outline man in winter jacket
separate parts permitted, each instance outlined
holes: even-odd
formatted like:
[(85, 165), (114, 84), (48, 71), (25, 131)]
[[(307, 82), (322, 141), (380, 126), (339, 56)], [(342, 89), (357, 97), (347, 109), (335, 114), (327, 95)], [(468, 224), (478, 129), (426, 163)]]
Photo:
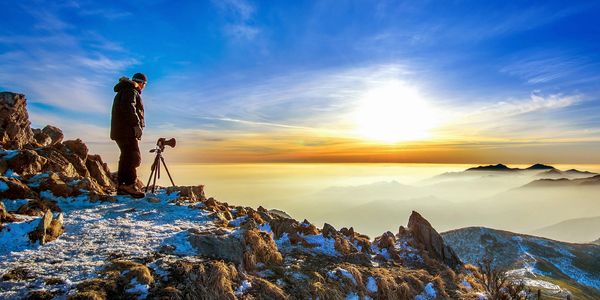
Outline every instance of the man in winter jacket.
[(145, 127), (144, 118), (144, 109), (142, 101), (141, 94), (147, 83), (147, 77), (141, 73), (135, 73), (131, 80), (126, 77), (121, 77), (113, 89), (116, 93), (112, 108), (111, 129), (110, 136), (112, 140), (115, 140), (120, 150), (120, 155), (118, 167), (118, 194), (127, 194), (137, 198), (142, 198), (145, 196), (143, 192), (139, 191), (136, 185), (137, 178), (136, 169), (141, 164), (141, 154), (139, 149), (138, 142), (141, 138), (143, 128)]

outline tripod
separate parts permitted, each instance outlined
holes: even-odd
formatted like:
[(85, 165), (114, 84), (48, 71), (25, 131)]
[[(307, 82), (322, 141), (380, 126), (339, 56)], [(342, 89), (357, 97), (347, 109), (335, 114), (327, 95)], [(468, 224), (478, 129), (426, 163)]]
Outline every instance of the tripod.
[(173, 186), (175, 186), (173, 180), (162, 155), (163, 150), (164, 151), (164, 147), (162, 144), (148, 152), (152, 153), (156, 152), (156, 155), (153, 163), (151, 166), (151, 171), (145, 190), (147, 192), (151, 180), (153, 179), (152, 189), (152, 193), (156, 192), (155, 191), (156, 185), (156, 178), (160, 179), (161, 163), (164, 167), (166, 171)]

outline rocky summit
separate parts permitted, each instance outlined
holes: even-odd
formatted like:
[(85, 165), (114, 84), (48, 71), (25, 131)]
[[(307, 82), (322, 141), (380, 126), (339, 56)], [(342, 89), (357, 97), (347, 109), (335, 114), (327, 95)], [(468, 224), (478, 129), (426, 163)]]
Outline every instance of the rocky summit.
[(329, 299), (478, 299), (487, 297), (485, 290), (478, 280), (477, 269), (466, 267), (427, 220), (414, 211), (406, 227), (371, 238), (349, 228), (337, 229), (328, 224), (318, 227), (306, 220), (298, 221), (281, 211), (232, 205), (206, 196), (202, 185), (162, 188), (142, 199), (114, 195), (115, 185), (112, 174), (100, 156), (91, 154), (82, 140), (65, 140), (60, 128), (50, 126), (31, 130), (23, 94), (0, 93), (1, 121), (0, 186), (0, 299)]

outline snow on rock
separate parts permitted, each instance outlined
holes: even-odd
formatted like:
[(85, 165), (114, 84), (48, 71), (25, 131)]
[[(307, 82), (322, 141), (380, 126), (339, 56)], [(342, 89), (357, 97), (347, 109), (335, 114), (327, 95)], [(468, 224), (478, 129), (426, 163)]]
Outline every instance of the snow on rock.
[(80, 281), (94, 277), (109, 257), (116, 255), (122, 257), (143, 257), (157, 251), (165, 245), (175, 246), (175, 252), (188, 255), (193, 251), (186, 238), (187, 230), (191, 228), (202, 228), (211, 225), (207, 212), (168, 202), (178, 196), (174, 194), (167, 194), (162, 190), (155, 195), (161, 202), (151, 203), (143, 199), (133, 199), (127, 196), (116, 196), (117, 203), (90, 203), (85, 197), (67, 198), (48, 196), (58, 201), (64, 214), (65, 233), (58, 239), (42, 247), (29, 244), (27, 233), (34, 229), (39, 222), (27, 216), (18, 216), (25, 221), (7, 224), (0, 234), (0, 275), (19, 266), (26, 266), (31, 275), (36, 279), (32, 282), (0, 282), (0, 298), (24, 298), (28, 290), (42, 287), (46, 278), (70, 278), (60, 287), (64, 292)]
[(243, 280), (238, 288), (236, 289), (235, 293), (238, 297), (239, 296), (245, 293), (248, 289), (252, 287), (252, 283), (247, 280)]
[(437, 295), (437, 290), (436, 292), (434, 285), (433, 287), (433, 283), (429, 282), (425, 287), (423, 292), (415, 297), (415, 300), (424, 300), (435, 299)]
[(461, 285), (463, 285), (466, 289), (470, 290), (472, 289), (472, 285), (465, 279), (463, 279), (463, 282), (462, 280)]
[(15, 211), (20, 207), (30, 201), (27, 199), (4, 199), (2, 200), (5, 206), (8, 211)]
[(0, 181), (0, 192), (4, 192), (8, 190), (9, 188), (7, 184), (3, 181)]
[(353, 292), (350, 292), (346, 295), (345, 300), (360, 300), (360, 299), (359, 295)]
[(377, 283), (375, 279), (371, 276), (367, 278), (367, 283), (366, 287), (368, 292), (373, 293), (377, 293), (378, 289)]
[[(0, 231), (0, 258), (4, 258), (2, 254), (7, 254), (9, 255), (13, 252), (23, 251), (24, 250), (35, 246), (30, 241), (28, 234), (37, 228), (42, 217), (19, 216), (19, 218), (24, 220), (17, 222), (4, 224), (4, 228)], [(4, 273), (2, 266), (3, 261), (0, 259), (0, 274)]]
[(130, 284), (132, 287), (128, 289), (126, 289), (126, 293), (138, 295), (138, 299), (145, 299), (147, 298), (150, 286), (146, 284), (139, 283), (136, 278), (133, 278)]

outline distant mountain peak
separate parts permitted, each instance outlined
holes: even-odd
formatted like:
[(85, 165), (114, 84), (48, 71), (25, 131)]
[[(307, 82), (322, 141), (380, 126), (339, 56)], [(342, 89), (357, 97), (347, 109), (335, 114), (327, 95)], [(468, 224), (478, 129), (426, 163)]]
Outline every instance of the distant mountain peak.
[(494, 165), (480, 166), (467, 169), (467, 171), (513, 171), (517, 169), (510, 168), (507, 166), (503, 164), (498, 164)]
[(554, 167), (547, 165), (537, 163), (527, 168), (527, 170), (551, 170), (555, 169)]

